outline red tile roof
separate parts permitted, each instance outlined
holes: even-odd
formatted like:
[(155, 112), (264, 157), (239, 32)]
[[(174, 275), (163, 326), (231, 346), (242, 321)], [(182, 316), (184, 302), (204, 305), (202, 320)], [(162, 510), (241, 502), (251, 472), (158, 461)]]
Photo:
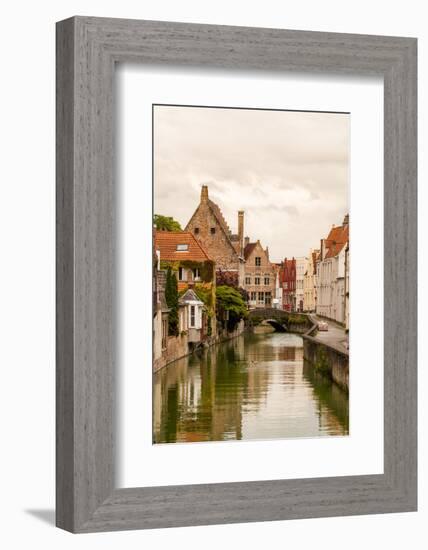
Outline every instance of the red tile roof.
[(349, 239), (349, 225), (346, 224), (341, 226), (333, 227), (330, 232), (325, 242), (326, 253), (325, 256), (326, 259), (331, 258), (339, 254), (348, 241)]
[[(178, 232), (156, 231), (155, 236), (155, 247), (160, 253), (160, 260), (171, 261), (187, 260), (200, 262), (213, 261), (208, 255), (202, 246), (190, 232)], [(188, 249), (184, 251), (177, 250), (177, 245), (187, 245)]]

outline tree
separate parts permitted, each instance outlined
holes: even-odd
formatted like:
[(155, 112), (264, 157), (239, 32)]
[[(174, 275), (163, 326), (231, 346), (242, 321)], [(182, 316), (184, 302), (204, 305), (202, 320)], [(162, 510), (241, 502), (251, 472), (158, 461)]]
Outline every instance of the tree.
[(227, 316), (227, 327), (229, 331), (232, 331), (240, 320), (246, 317), (248, 313), (246, 304), (240, 292), (234, 288), (226, 285), (223, 285), (216, 288), (216, 309), (218, 318), (224, 325), (225, 321), (225, 317)]
[(164, 215), (154, 214), (154, 225), (158, 231), (166, 231), (177, 232), (182, 231), (182, 229), (179, 222), (175, 220), (171, 217), (163, 216)]
[(233, 271), (223, 270), (219, 268), (216, 272), (216, 286), (222, 286), (226, 285), (237, 289), (239, 284), (238, 273), (237, 271)]
[(179, 332), (178, 311), (179, 305), (178, 290), (177, 279), (175, 273), (168, 266), (166, 278), (165, 293), (165, 299), (169, 309), (168, 318), (168, 334), (172, 336), (177, 336)]

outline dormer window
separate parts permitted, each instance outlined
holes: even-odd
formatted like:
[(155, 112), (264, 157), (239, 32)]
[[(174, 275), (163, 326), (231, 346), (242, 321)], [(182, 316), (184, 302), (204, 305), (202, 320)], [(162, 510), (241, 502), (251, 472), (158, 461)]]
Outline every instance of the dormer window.
[(176, 251), (188, 251), (188, 244), (177, 244), (176, 247)]

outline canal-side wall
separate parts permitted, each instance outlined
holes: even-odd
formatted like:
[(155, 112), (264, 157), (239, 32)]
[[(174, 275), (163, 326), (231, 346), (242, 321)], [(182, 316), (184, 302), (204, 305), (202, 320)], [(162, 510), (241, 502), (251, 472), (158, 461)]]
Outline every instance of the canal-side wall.
[(183, 333), (177, 336), (168, 336), (166, 343), (166, 349), (162, 350), (162, 355), (153, 361), (153, 371), (156, 372), (160, 369), (168, 364), (189, 354), (189, 350), (187, 333)]
[(233, 331), (229, 331), (225, 328), (226, 329), (222, 329), (219, 325), (217, 328), (217, 338), (211, 344), (221, 343), (222, 342), (235, 338), (239, 336), (244, 332), (245, 326), (245, 320), (240, 320)]
[(348, 392), (349, 390), (349, 352), (340, 349), (331, 344), (327, 344), (316, 339), (316, 334), (318, 330), (317, 323), (312, 320), (310, 316), (308, 317), (312, 326), (306, 333), (302, 335), (304, 352), (304, 360), (317, 372), (330, 378), (340, 387)]
[[(160, 357), (153, 361), (153, 371), (155, 372), (175, 361), (191, 354), (195, 348), (190, 348), (189, 349), (187, 331), (175, 337), (171, 336), (167, 338), (167, 346)], [(216, 336), (212, 338), (207, 338), (202, 344), (207, 347), (238, 337), (244, 332), (245, 326), (244, 320), (241, 320), (237, 325), (234, 331), (227, 331), (227, 329), (222, 329), (218, 326)]]
[(317, 372), (329, 377), (339, 386), (346, 391), (349, 391), (349, 353), (340, 350), (329, 344), (322, 342), (311, 336), (303, 335), (304, 360)]

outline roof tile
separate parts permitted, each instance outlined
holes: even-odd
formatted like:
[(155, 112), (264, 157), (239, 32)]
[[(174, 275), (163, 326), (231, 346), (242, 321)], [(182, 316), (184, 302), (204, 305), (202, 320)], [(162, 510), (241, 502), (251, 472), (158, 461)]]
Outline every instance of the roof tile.
[[(200, 262), (213, 261), (202, 246), (190, 232), (178, 232), (156, 231), (155, 236), (155, 249), (160, 251), (160, 260), (172, 261), (187, 260)], [(181, 251), (177, 250), (177, 245), (187, 245), (189, 249)]]

